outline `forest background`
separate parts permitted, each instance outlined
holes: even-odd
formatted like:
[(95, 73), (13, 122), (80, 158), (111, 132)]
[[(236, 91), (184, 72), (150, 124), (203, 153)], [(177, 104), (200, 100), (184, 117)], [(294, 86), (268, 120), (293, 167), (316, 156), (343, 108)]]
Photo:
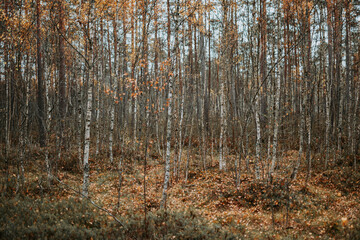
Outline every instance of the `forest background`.
[(137, 239), (178, 238), (182, 239), (273, 238), (356, 238), (360, 236), (359, 211), (360, 89), (360, 4), (358, 0), (243, 0), (200, 1), (186, 0), (142, 0), (136, 1), (114, 0), (2, 0), (0, 14), (0, 110), (0, 130), (1, 158), (0, 238), (130, 238)]

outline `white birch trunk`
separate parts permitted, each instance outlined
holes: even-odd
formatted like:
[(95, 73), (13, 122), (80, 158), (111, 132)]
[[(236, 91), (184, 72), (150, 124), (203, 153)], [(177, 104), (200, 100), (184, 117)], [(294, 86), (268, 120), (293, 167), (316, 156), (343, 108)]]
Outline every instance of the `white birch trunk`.
[[(272, 151), (271, 144), (271, 129), (272, 131), (271, 127), (274, 123), (275, 125), (275, 120), (273, 118), (273, 114), (274, 116), (275, 109), (273, 109), (274, 105), (274, 96), (273, 98), (274, 93), (273, 91), (277, 89), (272, 89), (272, 79), (276, 77), (274, 75), (273, 73), (271, 78), (270, 75), (266, 82), (267, 84), (267, 113), (268, 119), (267, 126), (268, 126), (266, 130), (267, 132), (268, 143), (267, 150), (267, 164), (271, 163), (270, 162), (271, 156), (271, 149)], [(272, 55), (272, 59), (271, 61), (273, 62), (274, 55)], [(269, 167), (269, 165), (266, 166)], [(274, 131), (275, 133), (275, 128)]]
[[(161, 157), (163, 157), (163, 155), (161, 149), (161, 144), (162, 146), (159, 130), (159, 124), (160, 116), (159, 118), (160, 110), (160, 104), (158, 104), (158, 106), (155, 118), (156, 118), (155, 126), (156, 130), (155, 129), (156, 133), (156, 137), (157, 139), (156, 144), (158, 148), (158, 151)], [(159, 98), (162, 98), (160, 97), (162, 96), (158, 95)]]
[(110, 125), (109, 142), (109, 148), (110, 162), (112, 165), (113, 161), (113, 135), (114, 129), (115, 111), (115, 103), (114, 103), (116, 95), (116, 92), (112, 86), (112, 88), (114, 93), (115, 94), (111, 95), (111, 101), (110, 118)]
[(93, 80), (93, 76), (91, 75), (88, 85), (88, 91), (87, 106), (85, 124), (85, 128), (84, 149), (84, 155), (83, 166), (84, 170), (83, 183), (83, 188), (82, 192), (85, 197), (89, 196), (88, 195), (89, 181), (89, 165), (90, 145), (90, 135), (91, 125), (92, 105), (92, 96)]
[[(359, 101), (360, 96), (359, 91), (355, 92), (355, 104), (353, 114), (352, 124), (352, 128), (354, 132), (353, 136), (354, 135), (356, 135), (356, 132), (360, 130), (358, 129), (356, 129), (357, 119), (357, 113)], [(352, 137), (351, 142), (351, 151), (353, 155), (354, 159), (354, 169), (357, 170), (357, 162), (355, 154), (355, 148), (356, 142), (354, 137)], [(358, 127), (359, 129), (360, 127), (360, 126)]]
[[(205, 108), (208, 106), (205, 106), (206, 101), (205, 100), (206, 96), (206, 92), (207, 86), (205, 78), (205, 63), (206, 65), (205, 58), (205, 53), (206, 49), (205, 44), (205, 40), (204, 35), (202, 31), (200, 31), (199, 53), (200, 63), (200, 71), (201, 83), (203, 87), (201, 97), (201, 102), (200, 106), (202, 106), (200, 110), (201, 112), (201, 120), (200, 118), (201, 124), (201, 138), (202, 144), (201, 142), (202, 149), (202, 153), (203, 167), (206, 171), (206, 152), (205, 154), (206, 149), (206, 145), (205, 126)], [(201, 19), (201, 24), (204, 24), (203, 20), (203, 16), (201, 16), (202, 20)]]
[(353, 154), (354, 154), (352, 147), (353, 136), (352, 131), (353, 131), (352, 124), (351, 120), (352, 120), (354, 113), (354, 111), (352, 111), (352, 104), (353, 98), (352, 93), (351, 84), (347, 84), (349, 85), (348, 89), (349, 95), (349, 100), (347, 110), (348, 110), (347, 113), (348, 120), (347, 118), (348, 126), (348, 148), (350, 151), (351, 156)]
[[(270, 170), (271, 166), (270, 161), (273, 161), (271, 157), (271, 153), (273, 149), (272, 146), (271, 142), (275, 140), (273, 136), (272, 140), (272, 134), (276, 133), (275, 132), (275, 129), (273, 125), (275, 124), (274, 113), (275, 112), (274, 105), (274, 99), (273, 94), (274, 96), (273, 90), (277, 91), (275, 90), (277, 89), (272, 89), (271, 79), (270, 77), (267, 81), (267, 102), (268, 108), (267, 117), (268, 115), (267, 129), (266, 129), (268, 137), (267, 152), (266, 166), (269, 173), (269, 177), (271, 172), (271, 175), (274, 169)], [(261, 172), (263, 172), (264, 166), (262, 166), (263, 168)], [(273, 132), (270, 131), (274, 130), (273, 131)]]
[(342, 153), (341, 148), (342, 148), (341, 143), (342, 134), (343, 128), (342, 130), (343, 120), (343, 110), (344, 96), (343, 92), (344, 86), (343, 82), (345, 81), (340, 80), (340, 90), (339, 88), (340, 95), (339, 112), (338, 120), (338, 124), (337, 149), (339, 155), (341, 156)]
[[(312, 102), (308, 101), (308, 107), (307, 105), (308, 110), (306, 118), (307, 137), (307, 154), (306, 159), (307, 157), (308, 168), (307, 179), (309, 179), (311, 175), (311, 167), (312, 163), (311, 154), (311, 147), (312, 129), (312, 125), (311, 120), (312, 122), (311, 116), (312, 112), (311, 111), (311, 103)], [(310, 85), (309, 83), (309, 88), (307, 89), (310, 89)], [(310, 81), (310, 79), (307, 80)]]
[(273, 141), (272, 152), (272, 159), (269, 175), (270, 177), (273, 172), (276, 164), (277, 158), (277, 153), (278, 137), (279, 121), (280, 101), (281, 81), (281, 77), (278, 76), (277, 79), (276, 84), (275, 103), (275, 108), (274, 131)]
[[(30, 93), (31, 76), (28, 72), (28, 75), (26, 86), (26, 93), (25, 110), (25, 118), (26, 118), (24, 127), (25, 141), (25, 145), (28, 145), (29, 143), (28, 135), (29, 117), (29, 111)], [(29, 67), (26, 68), (29, 69)], [(27, 71), (29, 72), (31, 71)]]
[(326, 91), (326, 119), (325, 142), (326, 148), (325, 165), (325, 169), (327, 168), (329, 159), (330, 145), (329, 147), (330, 139), (330, 112), (331, 94), (331, 84), (328, 80), (327, 82)]
[(81, 80), (80, 78), (78, 82), (77, 80), (78, 99), (78, 103), (77, 124), (77, 137), (78, 151), (78, 155), (79, 165), (81, 169), (83, 167), (82, 158), (82, 149), (81, 136), (82, 130), (81, 132), (82, 126), (82, 103), (81, 84)]
[(171, 141), (171, 132), (172, 104), (172, 80), (170, 76), (169, 82), (168, 99), (169, 103), (167, 111), (167, 123), (166, 138), (166, 142), (165, 169), (165, 173), (163, 189), (161, 204), (161, 208), (164, 208), (166, 204), (167, 195), (167, 191), (169, 183), (170, 175), (170, 161)]
[(225, 170), (226, 166), (226, 163), (224, 157), (224, 140), (226, 123), (225, 116), (225, 109), (224, 90), (224, 84), (223, 79), (220, 84), (220, 130), (219, 149), (219, 169), (221, 170)]
[(255, 113), (256, 131), (256, 156), (254, 164), (255, 164), (255, 177), (256, 179), (260, 179), (260, 171), (259, 167), (261, 155), (261, 130), (259, 113), (260, 111), (260, 98), (258, 94), (256, 95), (255, 106)]
[(135, 80), (134, 98), (133, 115), (134, 121), (133, 138), (133, 148), (135, 151), (137, 144), (137, 113), (137, 80), (135, 76), (134, 82)]
[(329, 63), (328, 70), (328, 78), (326, 84), (326, 125), (325, 140), (326, 150), (325, 165), (325, 169), (327, 168), (329, 159), (330, 147), (330, 116), (331, 92), (331, 88), (333, 77), (333, 61), (332, 57), (333, 45), (332, 37), (333, 39), (333, 32), (332, 27), (330, 22), (331, 16), (330, 10), (328, 6), (327, 13), (328, 11), (328, 20), (327, 24), (329, 37), (328, 38), (328, 65)]
[(171, 44), (170, 39), (171, 30), (170, 25), (170, 0), (167, 0), (167, 42), (168, 58), (169, 64), (167, 73), (168, 87), (168, 97), (167, 102), (168, 100), (167, 118), (166, 141), (165, 167), (164, 180), (163, 190), (161, 203), (160, 204), (160, 208), (166, 208), (167, 192), (170, 176), (170, 163), (171, 141), (171, 129), (172, 123), (171, 125), (172, 111), (172, 93), (173, 89), (172, 84), (172, 76), (169, 74), (172, 74), (172, 65), (170, 49)]
[(189, 139), (187, 151), (187, 159), (185, 169), (185, 182), (186, 184), (188, 180), (188, 176), (190, 161), (191, 144), (192, 133), (193, 131), (193, 117), (191, 117), (191, 121), (190, 128), (189, 137), (188, 137)]
[(180, 113), (179, 130), (179, 151), (178, 160), (177, 162), (178, 166), (179, 166), (181, 162), (182, 148), (182, 132), (183, 126), (184, 108), (184, 88), (182, 88), (181, 91), (181, 96), (180, 109)]
[(299, 143), (298, 158), (293, 173), (292, 180), (295, 180), (299, 169), (303, 152), (304, 138), (305, 117), (304, 104), (304, 102), (306, 102), (304, 94), (304, 89), (303, 84), (304, 83), (300, 82), (300, 100), (299, 109), (300, 117), (299, 136)]
[(98, 80), (97, 83), (97, 97), (96, 101), (97, 105), (96, 108), (96, 155), (97, 157), (99, 153), (100, 143), (100, 84)]
[(19, 153), (20, 160), (19, 158), (20, 164), (20, 173), (18, 176), (18, 180), (20, 180), (18, 183), (16, 193), (18, 190), (19, 184), (23, 185), (24, 181), (24, 161), (26, 152), (27, 144), (27, 128), (29, 112), (29, 106), (30, 86), (29, 61), (29, 54), (27, 57), (26, 69), (25, 74), (25, 84), (26, 88), (25, 97), (25, 105), (24, 107), (25, 109), (21, 123), (20, 140), (19, 138), (20, 146), (19, 150), (20, 154)]
[[(48, 179), (48, 183), (50, 187), (51, 175), (51, 164), (49, 158), (49, 135), (51, 119), (51, 113), (50, 115), (51, 109), (51, 105), (49, 97), (50, 80), (50, 76), (49, 76), (44, 80), (46, 81), (45, 86), (45, 94), (47, 107), (46, 105), (46, 111), (45, 128), (45, 134), (46, 138), (45, 142), (45, 158), (46, 168)], [(51, 73), (51, 68), (50, 70), (50, 75)]]

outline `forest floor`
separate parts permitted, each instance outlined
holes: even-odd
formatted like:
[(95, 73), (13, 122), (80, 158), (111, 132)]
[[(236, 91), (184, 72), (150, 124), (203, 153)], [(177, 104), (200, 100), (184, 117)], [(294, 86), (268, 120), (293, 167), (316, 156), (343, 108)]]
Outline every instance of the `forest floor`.
[[(233, 170), (219, 171), (215, 159), (207, 159), (208, 167), (205, 171), (200, 165), (200, 156), (190, 157), (190, 169), (187, 182), (185, 182), (184, 171), (186, 151), (180, 167), (178, 180), (172, 176), (166, 207), (169, 214), (157, 223), (159, 212), (164, 172), (164, 162), (160, 156), (151, 156), (147, 162), (146, 178), (147, 233), (142, 230), (144, 214), (144, 162), (141, 155), (129, 155), (125, 158), (120, 200), (118, 202), (119, 174), (116, 163), (111, 165), (106, 156), (99, 156), (90, 160), (90, 197), (93, 202), (105, 209), (129, 226), (136, 229), (139, 234), (133, 232), (123, 239), (163, 238), (167, 239), (212, 238), (210, 234), (224, 231), (220, 238), (261, 239), (360, 239), (360, 173), (347, 164), (334, 164), (327, 170), (321, 170), (322, 164), (315, 162), (311, 177), (307, 182), (305, 165), (296, 179), (288, 186), (286, 179), (288, 172), (279, 169), (287, 169), (296, 158), (296, 150), (282, 153), (273, 184), (253, 180), (253, 174), (243, 169), (240, 187), (236, 189)], [(0, 218), (0, 238), (19, 237), (20, 229), (32, 227), (32, 223), (25, 224), (18, 219), (21, 215), (12, 210), (23, 201), (28, 201), (31, 207), (31, 201), (43, 201), (51, 203), (73, 199), (77, 202), (81, 202), (81, 196), (75, 192), (82, 189), (82, 173), (78, 166), (75, 154), (66, 153), (58, 165), (58, 172), (57, 176), (61, 183), (54, 181), (51, 189), (46, 187), (46, 177), (41, 153), (34, 151), (26, 162), (25, 180), (21, 193), (16, 194), (17, 167), (2, 168), (1, 177), (1, 188), (3, 192), (0, 203), (0, 212), (9, 214)], [(105, 212), (98, 211), (84, 220), (90, 230), (97, 217), (101, 218), (98, 227), (115, 226), (114, 219)], [(190, 231), (202, 231), (203, 225), (211, 225), (212, 229), (204, 230), (207, 235), (195, 234)], [(187, 218), (194, 218), (199, 226), (189, 230), (186, 225), (195, 223)], [(40, 235), (27, 231), (24, 236), (36, 238)], [(8, 182), (5, 190), (4, 180)], [(39, 206), (35, 212), (42, 211)], [(82, 218), (89, 209), (85, 209)], [(139, 221), (135, 225), (130, 221)], [(62, 218), (61, 214), (54, 218)], [(176, 221), (186, 221), (180, 224)], [(31, 209), (36, 210), (35, 204)], [(175, 216), (182, 213), (181, 217)]]

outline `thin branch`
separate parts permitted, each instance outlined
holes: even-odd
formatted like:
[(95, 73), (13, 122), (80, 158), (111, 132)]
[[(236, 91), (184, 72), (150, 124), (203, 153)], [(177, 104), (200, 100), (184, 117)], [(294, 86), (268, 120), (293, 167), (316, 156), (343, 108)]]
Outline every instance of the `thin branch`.
[(77, 190), (67, 184), (63, 182), (55, 176), (53, 175), (51, 175), (53, 179), (54, 179), (67, 188), (71, 190), (77, 194), (88, 200), (91, 204), (100, 210), (106, 213), (110, 216), (117, 222), (126, 229), (126, 226), (113, 214), (108, 210), (104, 208), (101, 207), (92, 201), (90, 197), (84, 195), (84, 194)]

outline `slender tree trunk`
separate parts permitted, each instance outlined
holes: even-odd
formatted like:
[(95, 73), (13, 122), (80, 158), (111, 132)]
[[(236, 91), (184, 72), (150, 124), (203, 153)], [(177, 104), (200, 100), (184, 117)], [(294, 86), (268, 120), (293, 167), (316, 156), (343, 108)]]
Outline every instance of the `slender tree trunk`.
[[(180, 50), (178, 53), (179, 75), (179, 90), (180, 98), (179, 123), (179, 151), (177, 163), (178, 167), (177, 168), (178, 173), (179, 172), (179, 168), (181, 161), (182, 153), (183, 147), (182, 149), (183, 143), (183, 128), (184, 110), (185, 96), (185, 92), (183, 84), (182, 73), (181, 63), (180, 54)], [(184, 41), (183, 44), (185, 44)], [(178, 176), (178, 175), (179, 174), (175, 175)], [(184, 45), (183, 48), (185, 47)]]
[[(290, 177), (292, 181), (296, 179), (301, 162), (302, 157), (303, 153), (304, 138), (305, 118), (305, 112), (304, 107), (305, 109), (306, 98), (304, 86), (304, 79), (301, 79), (299, 87), (300, 98), (299, 109), (300, 118), (299, 129), (299, 143), (298, 158), (295, 164), (291, 177)], [(297, 58), (295, 61), (297, 62)], [(295, 67), (298, 68), (298, 66)]]
[(274, 108), (275, 113), (274, 124), (274, 128), (273, 132), (274, 134), (273, 138), (272, 151), (272, 158), (271, 165), (269, 175), (270, 179), (271, 177), (271, 176), (274, 171), (277, 159), (277, 153), (278, 137), (279, 125), (280, 105), (280, 101), (281, 81), (281, 77), (278, 76), (277, 79), (276, 84), (275, 103), (275, 110)]
[(306, 105), (307, 112), (306, 117), (307, 139), (307, 151), (306, 156), (308, 167), (307, 176), (306, 180), (309, 180), (311, 176), (311, 168), (312, 166), (311, 153), (312, 127), (312, 115), (313, 107), (312, 109), (313, 104), (312, 100), (313, 96), (312, 76), (311, 67), (311, 49), (312, 45), (310, 25), (311, 24), (310, 19), (310, 11), (311, 10), (307, 9), (306, 22), (305, 26), (306, 26), (305, 32), (306, 36), (305, 41), (306, 39), (306, 49), (304, 49), (305, 55), (305, 77), (307, 90), (305, 94), (305, 98), (304, 101)]
[(46, 127), (45, 131), (46, 135), (46, 139), (45, 146), (46, 146), (45, 153), (45, 159), (47, 172), (48, 178), (48, 184), (50, 187), (51, 179), (51, 162), (49, 158), (49, 141), (51, 118), (51, 106), (49, 94), (50, 86), (50, 78), (52, 75), (52, 69), (50, 66), (49, 75), (45, 80), (45, 87), (46, 107), (46, 118), (44, 123)]
[[(90, 145), (90, 135), (91, 129), (92, 111), (93, 91), (94, 71), (93, 66), (94, 68), (94, 55), (93, 44), (89, 41), (90, 39), (87, 39), (85, 49), (86, 57), (90, 49), (91, 59), (89, 62), (89, 57), (86, 58), (88, 59), (87, 64), (87, 83), (88, 81), (87, 105), (85, 123), (84, 149), (84, 155), (83, 166), (84, 170), (83, 181), (83, 185), (82, 194), (86, 197), (88, 197), (88, 189), (90, 184), (89, 179), (90, 170), (89, 167)], [(88, 20), (86, 30), (89, 38), (92, 32), (90, 26), (90, 21)], [(92, 14), (93, 9), (92, 3), (88, 11), (88, 19), (93, 15)]]
[(223, 31), (224, 36), (222, 36), (222, 44), (221, 51), (223, 56), (220, 56), (221, 62), (221, 75), (219, 97), (220, 122), (220, 127), (219, 150), (219, 170), (225, 170), (226, 168), (225, 150), (226, 142), (226, 129), (227, 125), (226, 120), (226, 109), (225, 90), (225, 86), (227, 78), (230, 73), (228, 72), (230, 63), (229, 56), (229, 51), (225, 44), (230, 41), (229, 36), (229, 23), (228, 16), (229, 2), (224, 1), (222, 6), (223, 8), (223, 22), (224, 26)]
[(337, 138), (337, 151), (340, 157), (342, 153), (341, 150), (342, 146), (341, 145), (343, 118), (343, 103), (344, 95), (343, 97), (344, 83), (341, 79), (341, 75), (342, 55), (341, 57), (342, 51), (342, 1), (337, 1), (335, 7), (334, 16), (335, 14), (335, 49), (334, 47), (335, 53), (335, 58), (336, 62), (335, 67), (335, 75), (337, 87), (338, 88), (337, 93), (337, 99), (338, 109), (337, 107), (338, 115)]
[(326, 151), (325, 164), (325, 168), (327, 168), (329, 159), (330, 147), (330, 122), (331, 98), (331, 87), (333, 79), (333, 56), (332, 58), (333, 50), (333, 44), (332, 40), (333, 38), (332, 21), (332, 7), (328, 1), (327, 9), (328, 19), (327, 18), (328, 34), (328, 64), (329, 62), (328, 69), (328, 78), (326, 84), (326, 126), (325, 139)]
[[(96, 101), (97, 105), (96, 112), (96, 156), (98, 156), (99, 152), (101, 149), (101, 130), (102, 130), (100, 126), (101, 114), (102, 110), (101, 109), (101, 103), (105, 104), (103, 99), (101, 102), (101, 94), (99, 93), (103, 93), (104, 90), (103, 85), (103, 78), (105, 74), (105, 64), (104, 57), (105, 53), (104, 48), (104, 35), (103, 22), (101, 19), (100, 24), (100, 30), (101, 38), (100, 42), (101, 48), (100, 66), (96, 65), (96, 76), (97, 82), (96, 80), (97, 90), (97, 96)], [(100, 78), (99, 75), (98, 70), (100, 67)]]
[[(7, 178), (8, 180), (9, 171), (8, 160), (10, 149), (10, 121), (11, 123), (10, 104), (11, 100), (10, 95), (11, 94), (10, 90), (10, 86), (9, 65), (9, 56), (10, 58), (9, 44), (5, 37), (3, 48), (4, 48), (3, 55), (4, 53), (4, 62), (5, 66), (4, 67), (5, 89), (6, 100), (5, 111), (6, 116), (5, 123), (5, 154), (6, 160), (5, 160), (7, 172)], [(5, 17), (8, 18), (8, 1), (6, 0), (4, 2)], [(4, 193), (4, 195), (7, 188), (8, 181), (5, 181)], [(6, 33), (6, 31), (3, 35), (7, 37)]]
[(64, 43), (64, 39), (63, 35), (65, 34), (64, 13), (64, 7), (62, 1), (64, 0), (58, 0), (59, 8), (59, 63), (59, 115), (60, 119), (59, 124), (60, 122), (59, 131), (59, 143), (60, 147), (59, 152), (59, 159), (61, 156), (61, 147), (64, 146), (64, 127), (66, 111), (66, 104), (65, 99), (66, 101), (65, 90), (66, 81), (65, 76), (65, 60)]
[(37, 16), (36, 25), (37, 49), (37, 70), (38, 86), (37, 93), (38, 113), (39, 135), (39, 142), (41, 147), (45, 147), (46, 138), (45, 134), (45, 114), (44, 93), (43, 73), (42, 62), (41, 37), (41, 4), (40, 0), (36, 0), (36, 12)]
[[(100, 148), (100, 106), (101, 108), (100, 93), (101, 83), (98, 81), (100, 80), (99, 77), (98, 70), (96, 70), (96, 148), (96, 156), (98, 156)], [(102, 69), (101, 71), (101, 77), (102, 75)]]
[[(357, 127), (359, 128), (357, 131), (356, 127), (358, 119), (357, 113), (358, 111), (358, 107), (360, 99), (360, 96), (359, 91), (355, 91), (355, 97), (354, 95), (355, 100), (354, 107), (354, 112), (352, 122), (352, 129), (354, 130), (354, 134), (359, 133), (360, 126)], [(351, 151), (353, 154), (354, 161), (353, 166), (354, 164), (354, 169), (356, 172), (357, 168), (357, 159), (355, 150), (355, 146), (357, 145), (355, 138), (353, 136), (351, 143)]]
[[(116, 92), (114, 80), (112, 74), (112, 58), (110, 42), (109, 31), (108, 32), (108, 40), (109, 68), (110, 88), (110, 122), (109, 143), (109, 154), (110, 162), (112, 165), (113, 161), (113, 137), (114, 131), (115, 111), (115, 104)], [(114, 27), (113, 32), (114, 30), (114, 42), (116, 42), (116, 35), (117, 37), (116, 30), (117, 32), (116, 25), (116, 20), (114, 20), (113, 27)], [(116, 72), (116, 65), (114, 68)], [(116, 58), (114, 62), (115, 64), (116, 62)], [(116, 52), (116, 49), (113, 51)]]
[[(136, 70), (136, 62), (135, 55), (136, 55), (135, 51), (137, 43), (137, 19), (135, 19), (132, 15), (131, 22), (132, 20), (131, 26), (132, 24), (131, 30), (132, 52), (132, 63), (131, 76), (133, 83), (132, 89), (133, 93), (133, 99), (132, 97), (133, 107), (133, 149), (134, 151), (137, 145), (137, 117), (138, 113), (137, 108), (137, 100), (138, 90), (137, 92), (138, 86), (137, 77), (135, 72)], [(135, 3), (135, 12), (137, 8), (137, 3)]]
[(30, 72), (30, 55), (28, 51), (27, 55), (26, 66), (26, 88), (25, 107), (25, 117), (24, 130), (25, 146), (26, 148), (29, 143), (29, 138), (28, 134), (29, 130), (29, 111), (30, 95), (31, 81), (32, 75)]
[(345, 43), (346, 65), (345, 70), (346, 92), (346, 104), (348, 128), (348, 144), (347, 148), (352, 156), (352, 154), (355, 154), (351, 151), (351, 147), (353, 136), (352, 131), (351, 121), (353, 113), (354, 114), (352, 110), (353, 94), (352, 88), (351, 73), (351, 62), (350, 64), (351, 58), (350, 51), (351, 47), (350, 28), (350, 1), (345, 1), (346, 10), (345, 17), (346, 22), (345, 33)]
[(188, 179), (189, 168), (190, 164), (190, 156), (192, 139), (193, 129), (193, 117), (191, 117), (191, 121), (190, 130), (188, 138), (189, 139), (188, 141), (187, 158), (185, 169), (185, 183), (187, 183)]
[(46, 131), (47, 125), (45, 117), (44, 89), (43, 76), (42, 60), (41, 45), (41, 15), (40, 8), (41, 8), (40, 4), (41, 4), (40, 0), (36, 0), (37, 23), (36, 27), (37, 45), (37, 66), (38, 88), (37, 94), (38, 112), (39, 131), (40, 143), (40, 147), (46, 147), (45, 154), (45, 159), (46, 169), (48, 177), (48, 182), (50, 183), (51, 176), (50, 163), (49, 158), (48, 160), (47, 137)]
[(170, 175), (170, 159), (171, 143), (171, 139), (172, 131), (171, 133), (172, 102), (172, 97), (173, 99), (172, 93), (173, 89), (172, 88), (172, 78), (174, 78), (170, 76), (172, 69), (171, 67), (172, 65), (171, 57), (170, 38), (171, 31), (170, 26), (170, 2), (171, 1), (167, 0), (167, 34), (168, 60), (169, 62), (167, 78), (168, 82), (168, 95), (167, 99), (168, 103), (167, 114), (167, 118), (166, 141), (165, 170), (163, 190), (161, 204), (160, 203), (161, 208), (166, 208), (167, 195), (167, 191), (169, 183)]
[(225, 170), (226, 166), (226, 161), (224, 157), (224, 140), (226, 123), (225, 114), (225, 110), (224, 83), (224, 79), (222, 79), (220, 85), (220, 130), (219, 149), (219, 169), (221, 170)]
[(76, 82), (77, 86), (77, 109), (78, 107), (77, 116), (77, 135), (78, 153), (78, 159), (80, 168), (84, 167), (83, 166), (82, 157), (82, 129), (82, 95), (81, 93), (82, 89), (82, 85), (81, 83), (82, 79), (80, 79)]
[(254, 162), (255, 166), (255, 177), (256, 179), (260, 179), (260, 170), (259, 166), (261, 159), (261, 135), (260, 116), (259, 118), (260, 110), (260, 97), (258, 93), (255, 98), (255, 114), (256, 132), (256, 157)]
[[(199, 51), (200, 65), (200, 71), (201, 83), (203, 87), (202, 92), (202, 99), (201, 116), (201, 139), (202, 153), (203, 167), (205, 171), (206, 169), (206, 132), (205, 130), (206, 120), (205, 114), (206, 116), (206, 107), (207, 109), (206, 102), (206, 89), (207, 91), (205, 76), (205, 67), (206, 63), (205, 56), (206, 49), (205, 42), (205, 37), (203, 31), (200, 31)], [(200, 17), (201, 24), (204, 25), (204, 21), (203, 20), (204, 16), (202, 14)]]
[[(17, 187), (18, 185), (16, 192), (18, 192), (18, 188), (19, 189), (24, 186), (25, 175), (24, 174), (25, 171), (24, 166), (24, 160), (26, 147), (25, 138), (25, 132), (26, 128), (25, 127), (27, 115), (21, 113), (18, 126), (20, 127), (19, 141), (18, 168), (18, 182)], [(26, 75), (26, 72), (24, 77), (21, 76), (22, 68), (22, 54), (21, 52), (17, 50), (16, 65), (16, 73), (15, 77), (17, 82), (20, 82), (23, 78), (26, 86), (27, 82)], [(24, 106), (20, 108), (20, 112), (23, 113), (22, 108), (27, 107), (25, 106)], [(27, 69), (24, 70), (27, 71)], [(27, 96), (24, 97), (27, 98)], [(22, 20), (21, 18), (20, 21)]]
[[(76, 80), (77, 92), (77, 109), (78, 107), (77, 116), (77, 137), (78, 151), (78, 155), (79, 167), (82, 168), (83, 168), (82, 149), (82, 92), (82, 84), (80, 83), (84, 83), (83, 78), (82, 76), (77, 82)], [(81, 15), (81, 2), (80, 0), (79, 15), (80, 17)], [(80, 63), (80, 69), (82, 69), (84, 67), (82, 63)]]
[[(93, 76), (90, 77), (88, 84), (88, 88), (87, 105), (85, 123), (85, 127), (84, 148), (84, 155), (83, 166), (84, 170), (83, 189), (83, 195), (87, 197), (88, 196), (89, 180), (89, 165), (90, 145), (90, 135), (91, 125), (92, 105), (92, 94), (93, 82), (92, 78)], [(92, 70), (88, 68), (89, 76), (92, 71)], [(91, 75), (93, 75), (92, 72)]]

